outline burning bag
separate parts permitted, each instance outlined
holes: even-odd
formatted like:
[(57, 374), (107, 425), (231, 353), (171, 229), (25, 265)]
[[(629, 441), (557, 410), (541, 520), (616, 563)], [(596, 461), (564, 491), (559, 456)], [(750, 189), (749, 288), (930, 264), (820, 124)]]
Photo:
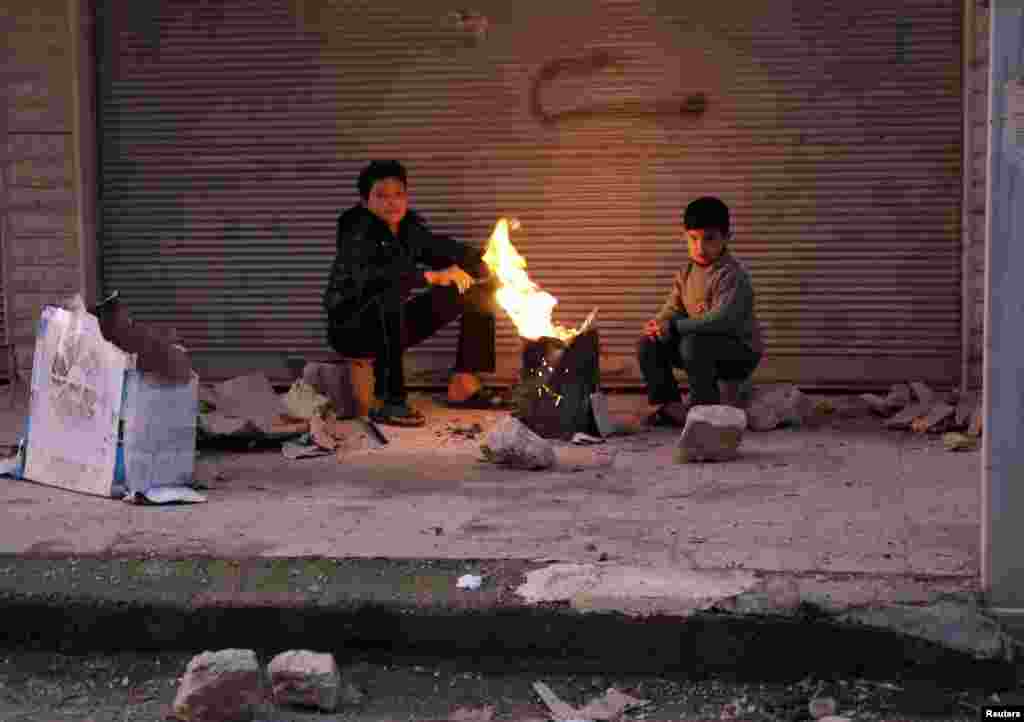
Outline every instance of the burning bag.
[(600, 436), (591, 404), (591, 395), (600, 390), (599, 347), (599, 336), (596, 328), (591, 328), (566, 341), (548, 337), (527, 343), (523, 353), (521, 379), (515, 393), (516, 409), (513, 415), (541, 437), (569, 440), (578, 432)]

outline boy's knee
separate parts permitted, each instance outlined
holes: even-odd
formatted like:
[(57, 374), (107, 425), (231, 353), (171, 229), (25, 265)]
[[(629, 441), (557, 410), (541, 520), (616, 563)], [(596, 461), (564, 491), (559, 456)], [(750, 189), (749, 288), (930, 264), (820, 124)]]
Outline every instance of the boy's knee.
[(708, 337), (700, 334), (688, 334), (680, 339), (679, 347), (680, 355), (684, 361), (704, 360), (712, 351)]

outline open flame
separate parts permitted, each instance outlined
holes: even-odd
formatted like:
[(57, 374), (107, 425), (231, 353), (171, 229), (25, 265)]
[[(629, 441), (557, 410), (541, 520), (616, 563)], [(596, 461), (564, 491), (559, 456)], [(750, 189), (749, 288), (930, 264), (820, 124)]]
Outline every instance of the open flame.
[(556, 338), (567, 343), (581, 332), (577, 329), (571, 329), (552, 323), (552, 313), (558, 299), (543, 290), (530, 279), (526, 271), (526, 261), (513, 246), (509, 238), (510, 220), (500, 217), (491, 235), (483, 260), (501, 283), (496, 293), (497, 301), (513, 321), (520, 336), (529, 340), (536, 340), (542, 337)]

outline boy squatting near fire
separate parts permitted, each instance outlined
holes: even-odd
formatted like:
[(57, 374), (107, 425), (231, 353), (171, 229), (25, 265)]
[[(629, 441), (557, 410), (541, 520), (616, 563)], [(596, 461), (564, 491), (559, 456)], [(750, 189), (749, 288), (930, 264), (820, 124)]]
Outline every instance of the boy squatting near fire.
[[(718, 198), (702, 197), (690, 203), (684, 212), (683, 221), (689, 256), (688, 263), (676, 272), (672, 289), (657, 315), (645, 324), (643, 337), (637, 344), (640, 369), (646, 384), (649, 403), (657, 408), (645, 421), (652, 426), (684, 426), (690, 406), (720, 404), (719, 380), (737, 382), (747, 380), (761, 360), (764, 348), (760, 326), (754, 311), (754, 291), (749, 273), (729, 251), (727, 243), (731, 239), (728, 207)], [(680, 368), (686, 371), (690, 387), (689, 398), (683, 399), (672, 368)]]
[[(422, 217), (408, 207), (407, 172), (399, 161), (374, 161), (361, 171), (356, 185), (362, 201), (341, 214), (337, 222), (336, 254), (322, 301), (328, 316), (328, 343), (341, 355), (353, 358), (372, 358), (377, 405), (370, 416), (379, 423), (401, 426), (423, 426), (426, 417), (408, 403), (403, 364), (403, 352), (427, 339), (456, 318), (461, 318), (455, 365), (448, 385), (448, 404), (464, 408), (490, 408), (501, 400), (482, 384), (478, 374), (495, 371), (495, 284), (478, 248), (429, 231)], [(429, 287), (425, 292), (414, 296), (414, 290)]]

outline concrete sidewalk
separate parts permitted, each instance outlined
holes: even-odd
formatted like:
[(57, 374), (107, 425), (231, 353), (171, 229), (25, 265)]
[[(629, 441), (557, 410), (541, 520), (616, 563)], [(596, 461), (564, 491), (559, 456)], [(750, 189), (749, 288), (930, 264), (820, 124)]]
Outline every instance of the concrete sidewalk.
[[(480, 460), (479, 443), (504, 412), (458, 411), (435, 407), (424, 396), (416, 401), (431, 419), (425, 429), (386, 429), (393, 443), (382, 449), (354, 454), (342, 465), (333, 456), (289, 461), (277, 450), (201, 453), (195, 477), (209, 485), (209, 504), (143, 508), (10, 479), (0, 484), (0, 501), (6, 510), (0, 532), (0, 591), (10, 604), (28, 610), (31, 600), (139, 602), (192, 610), (231, 607), (318, 610), (387, 608), (406, 616), (472, 610), (480, 639), (514, 647), (517, 636), (544, 647), (544, 634), (533, 636), (498, 613), (557, 610), (557, 618), (657, 623), (659, 633), (723, 619), (747, 623), (820, 621), (830, 629), (886, 631), (906, 655), (938, 659), (1012, 661), (1016, 644), (985, 616), (978, 595), (980, 453), (945, 452), (940, 439), (884, 430), (876, 418), (834, 419), (819, 427), (746, 434), (740, 460), (725, 464), (676, 465), (671, 458), (678, 431), (660, 430), (618, 438), (596, 447), (558, 446), (557, 468), (529, 473), (497, 467)], [(21, 434), (24, 405), (5, 412), (6, 442)], [(644, 405), (639, 395), (612, 395), (612, 413), (627, 413)], [(481, 573), (485, 584), (477, 592), (454, 588), (462, 573)], [(480, 613), (498, 614), (488, 628)]]

